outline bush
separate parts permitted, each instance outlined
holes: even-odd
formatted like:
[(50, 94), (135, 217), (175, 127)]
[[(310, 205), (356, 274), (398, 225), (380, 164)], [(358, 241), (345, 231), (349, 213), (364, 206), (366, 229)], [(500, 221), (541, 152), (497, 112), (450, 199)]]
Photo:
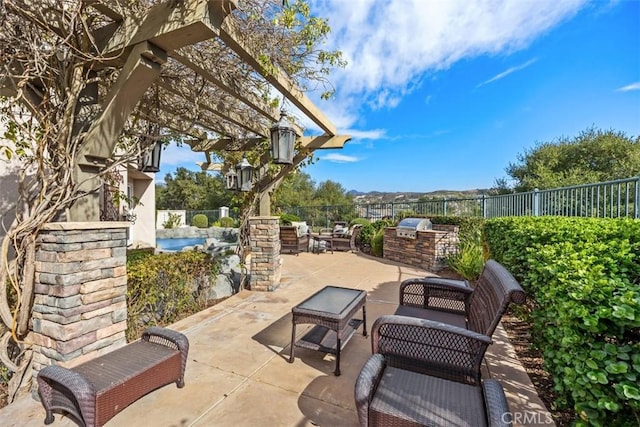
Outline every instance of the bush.
[(472, 235), (479, 232), (481, 233), (486, 219), (479, 217), (469, 217), (447, 216), (434, 216), (430, 218), (432, 224), (438, 224), (455, 225), (459, 226), (459, 236)]
[(578, 425), (597, 425), (636, 426), (640, 416), (640, 290), (640, 220), (616, 219), (543, 217), (526, 218), (500, 218), (487, 221), (484, 230), (491, 256), (508, 268), (520, 282), (532, 301), (529, 317), (533, 325), (532, 337), (536, 346), (542, 350), (545, 368), (554, 378), (559, 407), (572, 407), (575, 411)]
[(354, 218), (350, 223), (351, 226), (358, 224), (362, 225), (363, 226), (371, 224), (369, 223), (371, 222), (367, 219), (365, 218)]
[(457, 253), (447, 256), (446, 261), (447, 265), (453, 270), (461, 275), (466, 279), (472, 281), (476, 280), (480, 275), (484, 267), (485, 257), (483, 246), (482, 229), (484, 222), (483, 218), (441, 216), (433, 218), (432, 223), (437, 224), (442, 224), (455, 225), (459, 226), (458, 236), (459, 240)]
[(371, 241), (371, 252), (374, 256), (381, 257), (383, 256), (383, 243), (384, 231), (384, 227), (383, 227), (376, 231)]
[(280, 217), (280, 224), (283, 225), (291, 225), (292, 222), (297, 222), (301, 220), (299, 216), (291, 214), (282, 214)]
[(137, 339), (145, 328), (152, 325), (165, 326), (185, 316), (206, 308), (204, 299), (200, 298), (201, 284), (207, 283), (207, 278), (217, 274), (218, 268), (217, 262), (206, 253), (194, 252), (166, 253), (143, 256), (139, 253), (127, 258), (127, 303), (128, 317), (126, 334), (128, 342)]
[(468, 239), (461, 239), (458, 245), (458, 252), (447, 256), (446, 261), (447, 265), (453, 270), (469, 281), (474, 281), (478, 279), (484, 267), (485, 261), (481, 239), (476, 240)]
[(229, 217), (223, 217), (218, 220), (218, 225), (221, 227), (228, 228), (232, 228), (236, 226), (236, 222), (233, 218)]
[(175, 213), (168, 213), (168, 216), (164, 223), (162, 224), (165, 229), (172, 229), (180, 226), (181, 222), (181, 217), (179, 214)]
[(359, 235), (360, 249), (366, 252), (370, 251), (371, 246), (371, 242), (376, 232), (376, 230), (373, 225), (369, 223), (362, 226)]
[(207, 228), (208, 226), (208, 217), (204, 214), (197, 214), (193, 216), (191, 225), (200, 228)]

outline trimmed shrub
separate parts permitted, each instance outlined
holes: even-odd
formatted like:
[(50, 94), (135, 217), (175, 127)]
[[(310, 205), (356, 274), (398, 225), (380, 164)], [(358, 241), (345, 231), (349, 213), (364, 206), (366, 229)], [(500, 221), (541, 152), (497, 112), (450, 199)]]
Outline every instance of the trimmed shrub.
[(236, 222), (233, 218), (229, 217), (223, 217), (218, 220), (219, 227), (230, 228), (232, 228), (236, 226)]
[(530, 298), (529, 320), (533, 323), (532, 337), (536, 346), (542, 350), (545, 369), (552, 375), (559, 398), (556, 403), (559, 407), (571, 407), (575, 410), (577, 425), (595, 425), (636, 426), (640, 416), (640, 221), (623, 219), (541, 217), (503, 218), (487, 220), (484, 230), (491, 257), (505, 265), (520, 282)]
[(204, 214), (197, 214), (193, 216), (191, 225), (200, 228), (207, 228), (208, 226), (208, 217)]

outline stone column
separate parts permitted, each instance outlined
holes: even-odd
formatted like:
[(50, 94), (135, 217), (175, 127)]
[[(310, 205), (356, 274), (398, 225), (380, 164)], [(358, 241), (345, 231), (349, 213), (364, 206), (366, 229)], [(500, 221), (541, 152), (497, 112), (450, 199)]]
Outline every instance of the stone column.
[(279, 287), (281, 278), (282, 260), (280, 253), (279, 224), (279, 217), (275, 216), (258, 216), (249, 219), (250, 231), (250, 247), (251, 251), (250, 272), (250, 286), (252, 290), (265, 291), (274, 291)]
[(33, 314), (33, 331), (32, 336), (34, 355), (33, 361), (34, 375), (43, 367), (54, 363), (63, 366), (73, 366), (120, 347), (126, 344), (127, 313), (126, 230), (130, 224), (126, 222), (68, 222), (47, 224), (38, 236), (39, 247), (36, 258), (35, 292)]

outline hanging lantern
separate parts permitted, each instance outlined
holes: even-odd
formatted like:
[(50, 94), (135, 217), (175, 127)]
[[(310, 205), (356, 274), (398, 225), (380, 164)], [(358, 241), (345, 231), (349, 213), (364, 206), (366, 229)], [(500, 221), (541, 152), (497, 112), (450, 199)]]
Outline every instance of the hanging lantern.
[(225, 175), (226, 185), (226, 189), (229, 190), (236, 191), (239, 189), (238, 186), (238, 179), (236, 172), (232, 169), (230, 169)]
[(253, 177), (254, 167), (247, 161), (246, 157), (243, 157), (240, 163), (235, 166), (237, 178), (237, 188), (241, 191), (250, 191), (252, 187), (253, 183)]
[(141, 154), (138, 160), (138, 170), (145, 172), (150, 172), (155, 173), (159, 172), (160, 168), (160, 163), (162, 148), (163, 145), (161, 141), (157, 141), (150, 149)]
[(293, 162), (294, 150), (296, 137), (296, 133), (289, 120), (284, 109), (281, 112), (280, 120), (270, 129), (271, 143), (271, 154), (273, 163), (280, 164), (292, 164)]

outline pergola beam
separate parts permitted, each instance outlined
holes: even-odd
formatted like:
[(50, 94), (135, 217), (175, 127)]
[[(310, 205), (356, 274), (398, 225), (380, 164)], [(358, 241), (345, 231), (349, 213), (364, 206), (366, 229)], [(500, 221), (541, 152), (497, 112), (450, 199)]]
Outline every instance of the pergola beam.
[(292, 103), (317, 125), (328, 135), (336, 135), (337, 131), (335, 127), (329, 120), (306, 96), (306, 95), (295, 86), (290, 79), (277, 69), (271, 74), (264, 71), (262, 65), (258, 62), (257, 57), (248, 46), (245, 46), (238, 35), (238, 31), (231, 20), (225, 20), (222, 24), (219, 35), (223, 42), (237, 54), (238, 54), (243, 61), (248, 64), (265, 77), (266, 80), (270, 83)]
[(159, 87), (184, 99), (188, 102), (192, 102), (196, 104), (201, 108), (249, 132), (259, 135), (268, 135), (269, 129), (265, 128), (262, 124), (254, 121), (250, 121), (246, 116), (242, 116), (232, 111), (222, 111), (212, 106), (206, 102), (194, 100), (187, 100), (184, 95), (178, 90), (172, 87), (167, 83), (160, 79), (157, 83)]
[(139, 25), (136, 20), (130, 17), (125, 17), (118, 28), (108, 41), (102, 50), (103, 56), (116, 56), (130, 47), (144, 41), (150, 41), (168, 52), (209, 39), (218, 35), (220, 27), (225, 19), (236, 6), (234, 0), (217, 0), (213, 1), (197, 0), (185, 0), (180, 2), (170, 1), (156, 5), (149, 10), (143, 23)]
[(300, 146), (305, 149), (309, 150), (322, 149), (332, 149), (343, 148), (344, 144), (351, 139), (351, 135), (337, 135), (333, 136), (322, 135), (318, 136), (301, 137), (299, 138)]
[(222, 90), (237, 99), (241, 101), (269, 120), (274, 122), (279, 119), (279, 113), (274, 109), (255, 97), (249, 91), (246, 95), (239, 92), (229, 84), (219, 77), (214, 76), (213, 74), (196, 64), (188, 58), (175, 52), (170, 55), (175, 60), (196, 72), (202, 77)]
[(84, 145), (78, 163), (86, 165), (104, 166), (104, 161), (111, 157), (116, 143), (127, 120), (147, 89), (160, 74), (162, 61), (166, 61), (166, 53), (149, 43), (143, 41), (131, 51), (125, 64), (120, 72), (117, 80), (111, 88), (103, 104), (101, 116), (95, 119), (84, 137)]

